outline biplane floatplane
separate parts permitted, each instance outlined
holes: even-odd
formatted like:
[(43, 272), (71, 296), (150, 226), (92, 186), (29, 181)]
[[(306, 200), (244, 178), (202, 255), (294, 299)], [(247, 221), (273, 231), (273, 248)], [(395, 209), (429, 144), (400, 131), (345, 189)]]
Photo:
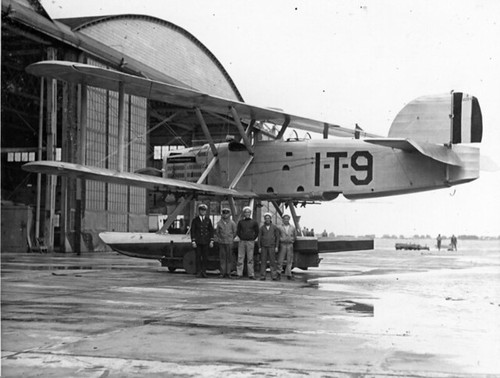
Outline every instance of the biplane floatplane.
[[(281, 214), (281, 204), (288, 204), (293, 217), (297, 221), (294, 204), (330, 201), (341, 195), (352, 200), (433, 190), (469, 182), (479, 177), (480, 149), (470, 144), (482, 141), (482, 116), (477, 98), (458, 92), (417, 98), (406, 105), (395, 118), (386, 137), (370, 134), (358, 128), (353, 129), (293, 115), (282, 111), (255, 106), (144, 78), (80, 63), (60, 61), (42, 61), (29, 66), (26, 70), (32, 74), (134, 95), (194, 110), (208, 143), (203, 146), (171, 151), (164, 161), (164, 165), (198, 161), (202, 151), (206, 167), (196, 183), (166, 177), (166, 168), (158, 175), (107, 169), (56, 161), (35, 161), (22, 166), (27, 171), (121, 184), (153, 189), (160, 188), (180, 198), (179, 204), (158, 233), (131, 233), (105, 232), (100, 234), (101, 239), (114, 250), (128, 256), (157, 259), (172, 270), (179, 266), (193, 272), (194, 256), (186, 251), (190, 249), (189, 236), (166, 233), (168, 228), (189, 202), (196, 198), (210, 198), (228, 201), (236, 215), (235, 200), (270, 201)], [(237, 138), (223, 143), (214, 143), (204, 119), (204, 114), (215, 114), (225, 118), (234, 128)], [(285, 131), (290, 128), (323, 134), (323, 139), (283, 139)], [(299, 267), (317, 266), (305, 255), (299, 257), (295, 265)], [(174, 251), (185, 246), (181, 266), (175, 262)], [(309, 256), (317, 261), (318, 248)], [(273, 125), (274, 132), (270, 132), (269, 124)], [(267, 138), (256, 138), (259, 133)]]

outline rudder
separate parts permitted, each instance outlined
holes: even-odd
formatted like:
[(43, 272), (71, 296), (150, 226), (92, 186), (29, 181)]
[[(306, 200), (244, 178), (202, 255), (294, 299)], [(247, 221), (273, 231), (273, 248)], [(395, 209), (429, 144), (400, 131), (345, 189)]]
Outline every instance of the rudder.
[(438, 144), (479, 143), (482, 139), (482, 116), (479, 103), (476, 97), (460, 92), (446, 94), (420, 97), (407, 104), (396, 116), (389, 131), (389, 138), (407, 138), (412, 140)]

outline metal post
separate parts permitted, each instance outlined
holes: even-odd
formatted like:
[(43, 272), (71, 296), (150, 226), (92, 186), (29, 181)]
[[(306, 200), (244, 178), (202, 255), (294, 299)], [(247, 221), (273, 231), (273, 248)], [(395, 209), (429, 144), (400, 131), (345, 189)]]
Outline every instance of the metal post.
[[(38, 139), (38, 143), (37, 160), (42, 161), (43, 141), (43, 135), (44, 113), (44, 103), (45, 79), (41, 77), (40, 88), (40, 99), (39, 120)], [(37, 178), (36, 204), (35, 225), (35, 236), (37, 239), (40, 235), (40, 222), (41, 200), (41, 193), (42, 177), (41, 173), (37, 173)]]
[[(47, 86), (47, 104), (48, 112), (47, 116), (48, 120), (47, 125), (47, 160), (55, 160), (56, 145), (57, 137), (57, 81), (54, 79), (49, 79), (50, 85)], [(46, 217), (45, 215), (44, 234), (45, 240), (49, 251), (54, 251), (54, 228), (55, 206), (55, 196), (57, 181), (57, 176), (49, 175), (47, 177), (46, 194), (45, 209)], [(48, 55), (55, 55), (55, 51), (54, 53)]]
[(123, 172), (124, 164), (124, 149), (125, 125), (124, 118), (125, 106), (125, 101), (124, 84), (120, 80), (119, 84), (118, 101), (118, 166), (117, 168), (118, 172)]

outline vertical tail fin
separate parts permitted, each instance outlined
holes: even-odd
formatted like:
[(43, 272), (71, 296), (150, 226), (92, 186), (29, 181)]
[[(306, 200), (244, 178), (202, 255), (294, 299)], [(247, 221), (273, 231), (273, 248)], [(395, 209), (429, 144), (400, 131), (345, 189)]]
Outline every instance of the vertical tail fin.
[(392, 138), (406, 138), (418, 141), (440, 144), (479, 143), (482, 138), (482, 113), (477, 98), (460, 92), (453, 92), (449, 94), (419, 97), (409, 103), (398, 113), (391, 126), (388, 136)]

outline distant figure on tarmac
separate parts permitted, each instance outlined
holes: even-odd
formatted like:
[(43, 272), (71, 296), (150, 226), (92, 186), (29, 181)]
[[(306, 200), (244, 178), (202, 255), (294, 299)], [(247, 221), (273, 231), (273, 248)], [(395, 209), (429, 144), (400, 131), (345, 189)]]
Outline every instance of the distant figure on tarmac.
[(236, 223), (231, 218), (231, 210), (227, 208), (223, 208), (221, 212), (221, 219), (217, 224), (215, 232), (215, 240), (217, 241), (219, 249), (220, 271), (220, 278), (231, 278), (231, 273), (233, 261), (232, 253), (235, 236), (236, 238), (237, 227)]
[(453, 234), (451, 238), (451, 248), (453, 251), (457, 251), (457, 237)]
[(440, 234), (439, 233), (436, 240), (437, 242), (437, 247), (440, 252), (441, 246), (442, 238)]
[[(280, 236), (280, 249), (278, 261), (278, 271), (281, 272), (283, 264), (285, 258), (287, 262), (286, 265), (285, 274), (290, 281), (292, 278), (292, 268), (294, 253), (293, 248), (293, 244), (295, 241), (297, 236), (297, 232), (294, 226), (289, 223), (291, 217), (287, 214), (282, 216), (283, 225), (279, 226)], [(278, 280), (281, 276), (281, 273), (279, 273)]]
[(326, 228), (322, 233), (322, 237), (328, 237), (328, 232), (327, 234)]
[(260, 280), (266, 280), (267, 259), (270, 263), (271, 275), (272, 280), (277, 280), (277, 270), (276, 263), (278, 248), (280, 237), (280, 233), (278, 229), (271, 221), (272, 217), (270, 213), (266, 213), (264, 216), (264, 224), (260, 227), (258, 239), (259, 250), (261, 255)]
[(259, 233), (259, 226), (257, 222), (251, 218), (252, 211), (250, 207), (245, 207), (243, 210), (243, 218), (238, 222), (237, 229), (237, 235), (240, 240), (238, 246), (238, 251), (237, 272), (238, 278), (243, 278), (243, 273), (244, 261), (246, 255), (247, 261), (248, 279), (255, 279), (254, 272), (254, 253), (255, 241)]
[(196, 251), (196, 268), (197, 276), (200, 277), (206, 278), (206, 268), (209, 248), (213, 248), (214, 242), (214, 229), (211, 221), (207, 214), (207, 206), (201, 203), (198, 207), (199, 215), (192, 220), (190, 232), (193, 247)]

